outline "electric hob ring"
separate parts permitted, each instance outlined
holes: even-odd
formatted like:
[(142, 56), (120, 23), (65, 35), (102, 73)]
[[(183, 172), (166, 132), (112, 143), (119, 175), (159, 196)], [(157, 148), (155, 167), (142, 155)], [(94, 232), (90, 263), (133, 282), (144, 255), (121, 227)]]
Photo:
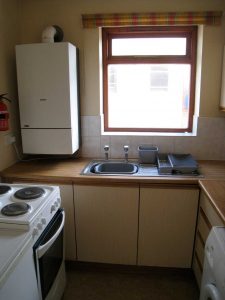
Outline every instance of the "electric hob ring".
[(3, 195), (7, 193), (11, 190), (11, 187), (7, 185), (0, 185), (0, 195)]
[(44, 189), (40, 187), (35, 187), (35, 186), (33, 187), (27, 187), (19, 190), (15, 192), (14, 197), (18, 199), (25, 200), (31, 200), (36, 199), (44, 195), (45, 194), (45, 190)]
[(31, 206), (28, 204), (24, 202), (20, 203), (15, 202), (7, 205), (2, 208), (1, 213), (6, 216), (17, 216), (25, 214), (31, 209)]

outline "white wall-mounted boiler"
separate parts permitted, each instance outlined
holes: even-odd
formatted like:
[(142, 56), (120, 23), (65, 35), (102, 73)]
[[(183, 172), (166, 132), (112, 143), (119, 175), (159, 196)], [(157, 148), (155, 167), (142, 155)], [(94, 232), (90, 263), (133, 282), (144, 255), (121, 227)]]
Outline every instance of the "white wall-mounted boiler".
[(18, 45), (16, 47), (16, 59), (18, 88), (20, 117), (23, 153), (30, 154), (72, 154), (79, 149), (79, 119), (78, 86), (77, 55), (77, 48), (71, 44), (63, 41), (59, 43), (45, 43)]

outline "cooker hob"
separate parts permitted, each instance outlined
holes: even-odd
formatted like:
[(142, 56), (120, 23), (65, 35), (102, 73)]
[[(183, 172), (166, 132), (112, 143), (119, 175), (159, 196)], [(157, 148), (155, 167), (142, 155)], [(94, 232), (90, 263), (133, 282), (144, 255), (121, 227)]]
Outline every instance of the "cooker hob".
[(0, 184), (0, 228), (12, 228), (24, 230), (29, 230), (33, 228), (35, 223), (37, 219), (45, 223), (49, 216), (53, 215), (58, 207), (60, 207), (61, 201), (60, 197), (59, 188), (55, 186), (47, 186), (43, 185), (39, 186), (32, 185), (18, 184)]

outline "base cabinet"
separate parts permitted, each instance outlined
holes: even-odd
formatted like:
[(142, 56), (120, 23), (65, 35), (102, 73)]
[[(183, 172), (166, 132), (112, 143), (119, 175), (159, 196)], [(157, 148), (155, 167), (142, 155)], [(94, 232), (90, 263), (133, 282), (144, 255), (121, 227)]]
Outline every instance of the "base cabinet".
[(138, 208), (139, 188), (127, 186), (88, 186), (74, 185), (74, 192), (76, 228), (77, 250), (77, 259), (80, 261), (136, 265), (137, 251), (138, 217)]
[(199, 193), (198, 189), (174, 188), (162, 188), (140, 187), (140, 202), (139, 225), (138, 254), (138, 264), (148, 266), (172, 267), (185, 268), (191, 268), (193, 248), (197, 215)]
[(210, 200), (209, 199), (203, 191), (201, 193), (200, 202), (197, 225), (195, 242), (193, 262), (193, 270), (199, 287), (200, 289), (204, 262), (204, 250), (206, 241), (209, 234), (213, 226), (224, 226), (223, 222), (220, 218), (211, 204)]
[[(65, 254), (66, 260), (132, 265), (187, 268), (191, 268), (196, 223), (198, 206), (199, 190), (194, 188), (174, 187), (158, 187), (143, 185), (116, 185), (110, 186), (76, 185), (67, 184), (63, 185), (59, 185), (61, 194), (62, 206), (65, 210), (66, 214), (65, 227)], [(48, 184), (38, 182), (37, 184)]]

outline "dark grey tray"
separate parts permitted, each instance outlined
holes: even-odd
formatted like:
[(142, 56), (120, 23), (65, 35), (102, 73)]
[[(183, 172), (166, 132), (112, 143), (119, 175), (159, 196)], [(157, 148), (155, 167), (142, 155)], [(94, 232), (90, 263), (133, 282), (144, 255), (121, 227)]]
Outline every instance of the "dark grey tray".
[(158, 166), (158, 170), (159, 174), (172, 174), (172, 169), (173, 171), (171, 163), (168, 158), (168, 154), (158, 153), (157, 160)]
[(163, 175), (178, 174), (199, 174), (198, 171), (198, 165), (196, 161), (194, 159), (191, 154), (167, 154), (159, 153), (157, 157), (158, 166), (158, 170), (159, 174)]
[(177, 171), (183, 173), (191, 173), (197, 171), (198, 167), (198, 165), (194, 158), (193, 158), (191, 154), (168, 154), (168, 159), (170, 162), (173, 169), (173, 171)]

